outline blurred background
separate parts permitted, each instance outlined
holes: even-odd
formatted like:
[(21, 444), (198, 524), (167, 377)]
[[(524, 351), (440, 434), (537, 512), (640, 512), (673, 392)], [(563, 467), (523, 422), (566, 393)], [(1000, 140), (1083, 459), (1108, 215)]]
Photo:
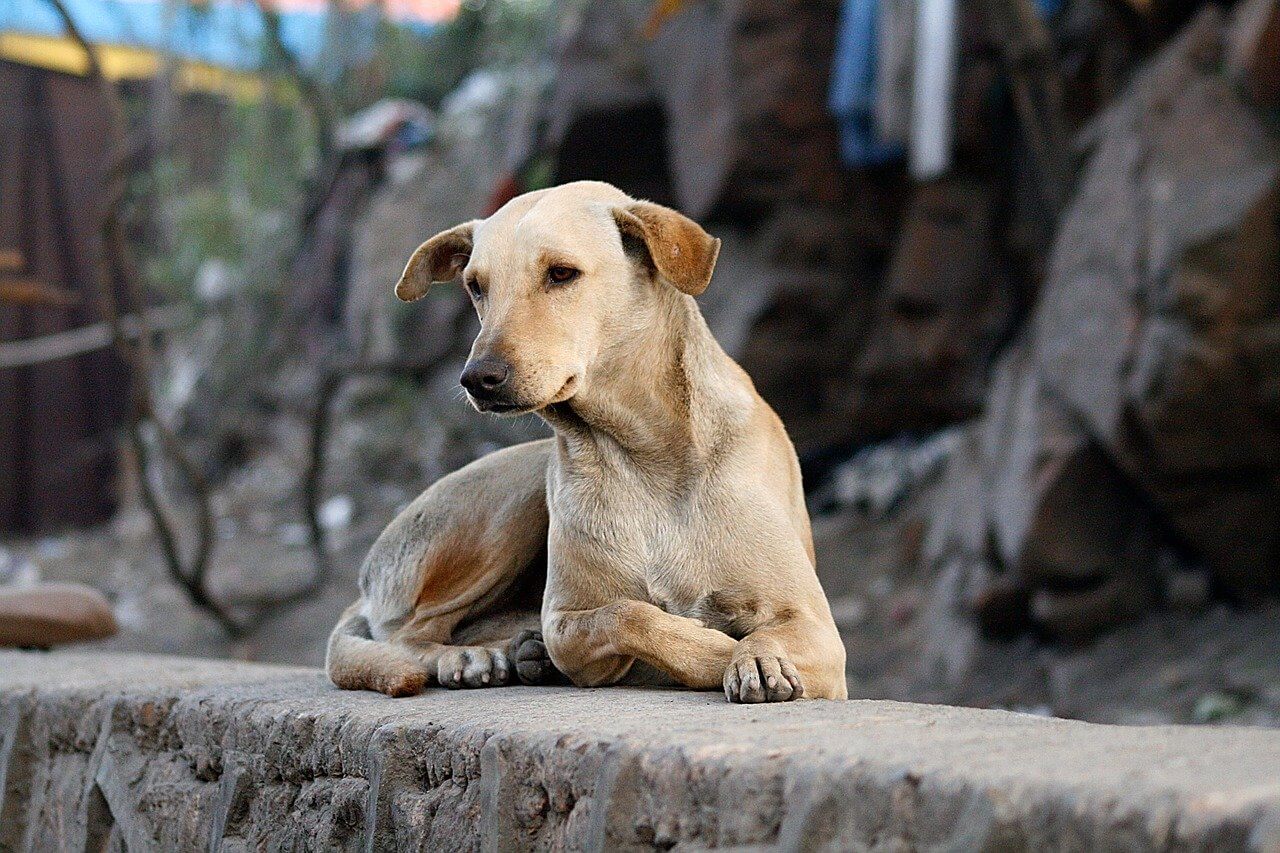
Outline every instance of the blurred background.
[(1280, 186), (1280, 0), (448, 0), (9, 0), (0, 6), (0, 596), (56, 611), (71, 582), (92, 587), (118, 629), (98, 647), (319, 665), (327, 632), (352, 598), (362, 554), (395, 511), (436, 478), (495, 448), (545, 434), (541, 421), (482, 418), (462, 402), (456, 381), (477, 323), (454, 287), (402, 306), (390, 292), (409, 253), (435, 231), (492, 211), (519, 192), (573, 179), (597, 178), (691, 214), (725, 241), (715, 279), (700, 303), (714, 331), (786, 422), (803, 462), (822, 579), (848, 647), (851, 695), (1001, 707), (1103, 721), (1280, 724)]

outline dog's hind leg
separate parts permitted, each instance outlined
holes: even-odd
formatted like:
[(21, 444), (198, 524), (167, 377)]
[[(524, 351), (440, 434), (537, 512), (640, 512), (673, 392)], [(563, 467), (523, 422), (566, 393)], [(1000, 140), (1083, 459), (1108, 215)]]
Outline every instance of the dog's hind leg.
[(342, 689), (368, 689), (394, 696), (407, 696), (419, 693), (428, 681), (428, 672), (423, 663), (412, 651), (373, 639), (368, 619), (361, 612), (362, 601), (358, 601), (346, 608), (328, 641), (326, 668), (331, 681)]
[[(490, 614), (477, 621), (466, 624), (455, 631), (452, 642), (462, 645), (483, 645), (500, 652), (506, 657), (520, 682), (527, 685), (565, 683), (565, 679), (551, 661), (543, 639), (540, 614), (537, 609), (537, 600), (533, 600), (533, 609), (525, 606), (530, 600), (523, 596), (514, 602), (515, 608)], [(541, 599), (541, 589), (545, 582), (543, 573), (529, 572), (529, 579), (539, 584), (537, 599)]]
[[(466, 628), (483, 622), (488, 615), (508, 609), (526, 574), (539, 570), (548, 533), (544, 477), (551, 443), (543, 440), (497, 451), (438, 481), (399, 515), (375, 542), (360, 572), (361, 599), (344, 614), (331, 636), (327, 666), (331, 678), (340, 688), (376, 690), (393, 695), (412, 693), (433, 682), (452, 687), (488, 686), (511, 682), (517, 670), (508, 651), (513, 638), (467, 637)], [(525, 609), (536, 613), (537, 600), (528, 602)]]

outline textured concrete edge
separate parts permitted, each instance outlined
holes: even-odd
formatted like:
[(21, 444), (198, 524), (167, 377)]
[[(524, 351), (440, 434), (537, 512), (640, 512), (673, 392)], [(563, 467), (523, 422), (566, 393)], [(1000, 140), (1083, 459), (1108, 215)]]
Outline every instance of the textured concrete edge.
[[(1173, 795), (1134, 797), (1035, 780), (997, 786), (979, 774), (916, 772), (909, 763), (854, 754), (772, 748), (766, 737), (779, 726), (756, 726), (765, 739), (751, 748), (675, 731), (660, 737), (662, 697), (633, 691), (625, 698), (647, 733), (603, 735), (571, 718), (537, 726), (504, 726), (454, 713), (438, 721), (423, 717), (422, 709), (357, 694), (336, 694), (308, 671), (209, 663), (205, 681), (198, 662), (154, 661), (155, 686), (87, 677), (83, 688), (51, 658), (49, 686), (13, 685), (0, 676), (0, 849), (49, 849), (275, 849), (644, 849), (674, 846), (857, 847), (892, 843), (960, 848), (1280, 849), (1280, 806), (1269, 796), (1243, 802), (1184, 801)], [(818, 744), (828, 733), (807, 724), (798, 734)], [(166, 684), (166, 664), (189, 673)]]

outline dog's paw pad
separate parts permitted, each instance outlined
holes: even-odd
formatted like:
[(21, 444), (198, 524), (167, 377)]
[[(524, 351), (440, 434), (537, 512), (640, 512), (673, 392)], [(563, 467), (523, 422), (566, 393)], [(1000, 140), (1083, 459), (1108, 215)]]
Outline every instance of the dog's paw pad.
[(517, 674), (522, 683), (529, 685), (553, 683), (560, 680), (561, 676), (550, 659), (540, 631), (525, 630), (515, 637), (510, 646)]
[(732, 660), (726, 671), (722, 682), (728, 702), (743, 703), (781, 702), (801, 698), (805, 692), (798, 672), (788, 659), (770, 655), (763, 655)]

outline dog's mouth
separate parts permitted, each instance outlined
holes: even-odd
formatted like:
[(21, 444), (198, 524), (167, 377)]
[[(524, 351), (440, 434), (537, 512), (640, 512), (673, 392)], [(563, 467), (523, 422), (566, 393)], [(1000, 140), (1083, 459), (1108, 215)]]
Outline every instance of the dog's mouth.
[(556, 394), (551, 397), (544, 406), (549, 406), (564, 402), (570, 399), (577, 393), (578, 387), (578, 377), (576, 374), (570, 376)]
[(575, 395), (578, 389), (578, 377), (573, 374), (554, 395), (542, 402), (534, 404), (515, 402), (498, 398), (488, 399), (480, 398), (468, 392), (467, 399), (477, 411), (488, 414), (517, 416), (531, 413), (567, 401)]
[(501, 415), (514, 415), (527, 413), (533, 411), (537, 408), (519, 404), (499, 401), (489, 401), (478, 399), (472, 396), (468, 395), (473, 406), (480, 412)]
[(575, 395), (578, 389), (578, 381), (577, 376), (573, 375), (563, 384), (557, 392), (545, 401), (535, 404), (530, 404), (498, 399), (482, 399), (468, 393), (467, 398), (477, 411), (490, 414), (516, 416), (535, 412), (541, 409), (567, 401)]

